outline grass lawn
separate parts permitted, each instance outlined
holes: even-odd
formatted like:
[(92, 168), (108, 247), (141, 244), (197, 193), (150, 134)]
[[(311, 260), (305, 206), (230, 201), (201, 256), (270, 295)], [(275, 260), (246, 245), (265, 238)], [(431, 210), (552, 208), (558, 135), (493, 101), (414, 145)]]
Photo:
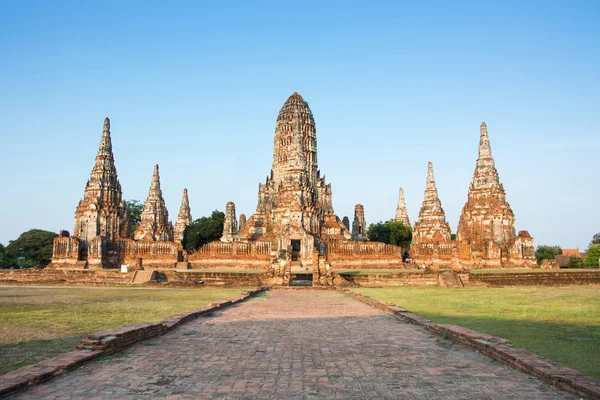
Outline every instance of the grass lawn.
[(333, 270), (334, 273), (341, 274), (355, 275), (372, 274), (392, 274), (415, 273), (423, 273), (423, 271), (417, 268), (413, 268), (411, 269), (357, 269), (337, 270)]
[(589, 375), (600, 378), (600, 287), (588, 286), (572, 286), (570, 287), (524, 287), (447, 289), (436, 287), (361, 288), (356, 290), (366, 296), (398, 305), (438, 323), (455, 324), (489, 334), (509, 339), (515, 344), (561, 364), (578, 370)]
[(599, 268), (577, 269), (543, 269), (540, 268), (536, 269), (474, 269), (470, 270), (470, 274), (484, 274), (513, 273), (559, 273), (582, 272), (599, 272)]
[(63, 352), (71, 351), (86, 334), (110, 328), (141, 322), (156, 322), (174, 314), (199, 308), (215, 301), (232, 298), (241, 294), (245, 289), (221, 289), (205, 288), (198, 290), (114, 288), (19, 288), (0, 288), (0, 374), (52, 357)]

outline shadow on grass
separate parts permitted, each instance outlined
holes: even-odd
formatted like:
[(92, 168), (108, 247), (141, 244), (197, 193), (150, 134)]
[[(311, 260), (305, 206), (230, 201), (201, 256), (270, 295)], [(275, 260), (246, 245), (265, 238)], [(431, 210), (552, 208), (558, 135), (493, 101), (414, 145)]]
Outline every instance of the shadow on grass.
[(466, 316), (454, 316), (444, 315), (428, 312), (418, 312), (417, 314), (440, 324), (452, 324), (461, 326), (484, 333), (509, 339), (514, 344), (561, 364), (578, 370), (585, 374), (600, 378), (600, 330), (600, 325), (592, 325), (560, 323), (545, 321), (511, 320), (500, 317), (493, 318)]
[(51, 358), (59, 354), (75, 350), (77, 345), (86, 335), (84, 334), (78, 334), (55, 339), (25, 341), (14, 344), (0, 344), (0, 375), (17, 369), (23, 366), (34, 364), (46, 359)]

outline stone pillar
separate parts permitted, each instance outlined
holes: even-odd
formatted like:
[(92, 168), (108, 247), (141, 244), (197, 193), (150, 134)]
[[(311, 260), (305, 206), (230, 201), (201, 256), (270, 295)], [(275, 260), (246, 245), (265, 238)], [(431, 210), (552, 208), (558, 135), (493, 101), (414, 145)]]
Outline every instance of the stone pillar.
[(239, 229), (241, 230), (243, 228), (247, 221), (246, 215), (242, 213), (239, 218)]
[(342, 221), (344, 225), (345, 227), (346, 225), (346, 229), (350, 230), (350, 224), (348, 216), (344, 216)]
[(235, 210), (235, 204), (232, 202), (228, 202), (226, 206), (225, 219), (223, 230), (223, 234), (220, 241), (227, 242), (238, 241), (239, 239), (237, 222)]
[(355, 205), (354, 220), (352, 226), (352, 241), (368, 241), (367, 234), (367, 227), (364, 215), (364, 207), (360, 204)]

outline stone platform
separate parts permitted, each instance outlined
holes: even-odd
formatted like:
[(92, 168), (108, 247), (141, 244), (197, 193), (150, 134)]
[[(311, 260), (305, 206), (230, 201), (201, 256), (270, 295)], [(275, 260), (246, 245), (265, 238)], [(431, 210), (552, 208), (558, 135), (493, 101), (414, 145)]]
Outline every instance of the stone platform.
[(105, 360), (95, 361), (46, 383), (15, 394), (14, 398), (49, 399), (96, 398), (127, 398), (131, 399), (164, 398), (248, 399), (257, 398), (325, 399), (334, 398), (362, 399), (433, 398), (460, 399), (568, 399), (576, 398), (478, 353), (467, 347), (442, 338), (335, 291), (306, 289), (294, 290), (271, 290), (264, 295), (204, 318), (187, 323), (164, 335), (138, 344)]

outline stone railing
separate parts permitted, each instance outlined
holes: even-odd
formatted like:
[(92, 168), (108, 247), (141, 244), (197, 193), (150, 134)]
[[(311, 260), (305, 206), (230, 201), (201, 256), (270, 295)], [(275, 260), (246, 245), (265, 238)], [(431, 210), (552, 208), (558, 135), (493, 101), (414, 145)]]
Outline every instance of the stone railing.
[(238, 241), (230, 242), (213, 241), (203, 246), (197, 251), (189, 255), (189, 260), (195, 260), (209, 258), (221, 258), (226, 259), (230, 258), (239, 259), (262, 259), (267, 260), (270, 256), (272, 246), (271, 242), (264, 241), (250, 242), (242, 242)]
[(402, 257), (402, 249), (398, 246), (377, 242), (358, 242), (338, 240), (334, 240), (330, 241), (327, 241), (327, 251), (330, 256), (367, 256), (371, 255), (374, 256), (381, 255)]
[(436, 250), (440, 259), (451, 259), (453, 254), (453, 249), (454, 247), (452, 243), (442, 243), (438, 244), (428, 243), (424, 243), (420, 244), (413, 244), (411, 247), (411, 252), (414, 258), (425, 257), (431, 257), (436, 255)]

